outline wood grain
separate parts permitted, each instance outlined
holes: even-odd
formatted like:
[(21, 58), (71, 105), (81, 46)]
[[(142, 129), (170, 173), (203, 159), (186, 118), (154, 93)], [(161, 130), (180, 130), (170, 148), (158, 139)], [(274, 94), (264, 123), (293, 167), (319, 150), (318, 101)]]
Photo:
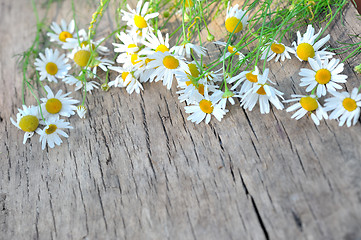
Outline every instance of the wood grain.
[[(322, 122), (320, 126), (315, 126), (311, 120), (306, 118), (296, 121), (290, 119), (291, 114), (273, 109), (269, 115), (261, 115), (257, 107), (251, 113), (233, 105), (230, 112), (220, 123), (213, 120), (209, 125), (203, 124), (195, 125), (188, 121), (182, 104), (178, 102), (175, 88), (169, 92), (159, 83), (145, 84), (143, 93), (129, 95), (122, 89), (112, 89), (108, 92), (96, 91), (87, 99), (89, 114), (85, 120), (74, 117), (69, 119), (74, 129), (69, 133), (70, 137), (59, 147), (42, 151), (37, 137), (32, 138), (29, 144), (22, 145), (23, 134), (9, 122), (9, 118), (14, 117), (21, 104), (21, 74), (14, 55), (27, 49), (35, 35), (35, 20), (30, 1), (22, 0), (12, 1), (0, 0), (0, 38), (1, 42), (0, 55), (0, 129), (1, 133), (0, 156), (0, 239), (258, 239), (341, 239), (348, 240), (361, 239), (361, 139), (359, 123), (352, 128), (338, 127), (335, 121)], [(271, 76), (288, 98), (293, 93), (301, 93), (298, 74), (299, 68), (306, 65), (295, 59), (284, 65), (270, 63)], [(355, 18), (356, 11), (350, 3), (343, 12), (343, 26), (339, 18), (327, 31), (331, 36), (330, 46), (337, 46), (337, 41), (356, 41), (347, 34), (360, 34), (360, 21)], [(90, 13), (96, 9), (95, 1), (75, 1), (79, 25), (84, 27), (90, 20)], [(51, 5), (50, 11), (51, 21), (72, 18), (70, 1), (59, 1)], [(351, 70), (360, 60), (356, 57), (347, 61), (345, 72), (349, 75), (349, 81), (345, 86), (348, 90), (359, 85), (359, 77)], [(111, 22), (113, 9), (105, 13), (100, 29), (102, 34), (110, 33), (115, 24)], [(224, 37), (221, 17), (209, 25), (218, 38)], [(51, 88), (72, 91), (72, 87), (50, 84)], [(217, 54), (217, 48), (209, 42), (207, 46), (213, 54)], [(31, 97), (27, 95), (27, 102), (35, 104)], [(80, 98), (80, 93), (73, 93), (73, 97)], [(45, 10), (40, 7), (39, 14), (43, 15)]]

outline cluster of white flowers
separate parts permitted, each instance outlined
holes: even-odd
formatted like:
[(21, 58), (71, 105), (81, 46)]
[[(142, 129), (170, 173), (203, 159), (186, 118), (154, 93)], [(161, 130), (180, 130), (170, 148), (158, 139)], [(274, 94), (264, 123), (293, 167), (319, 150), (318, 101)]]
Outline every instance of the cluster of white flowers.
[[(75, 90), (83, 89), (90, 93), (94, 89), (98, 88), (99, 83), (95, 81), (88, 81), (84, 78), (80, 77), (84, 71), (87, 77), (93, 78), (97, 76), (97, 72), (98, 66), (102, 71), (107, 71), (109, 66), (113, 65), (113, 61), (100, 56), (110, 54), (109, 49), (104, 46), (100, 46), (102, 39), (98, 41), (89, 40), (84, 28), (75, 33), (75, 23), (73, 19), (68, 25), (63, 19), (59, 25), (53, 21), (51, 28), (52, 32), (47, 33), (51, 42), (55, 42), (62, 48), (54, 49), (45, 48), (45, 54), (40, 53), (34, 64), (39, 74), (39, 80), (57, 83), (59, 79), (65, 83), (71, 85), (75, 85)], [(49, 86), (46, 85), (43, 87), (46, 97), (39, 99), (42, 103), (37, 106), (27, 106), (23, 105), (23, 109), (18, 109), (16, 120), (10, 119), (14, 125), (25, 132), (23, 143), (25, 144), (28, 138), (32, 137), (36, 133), (40, 135), (39, 139), (42, 144), (42, 149), (45, 149), (47, 143), (50, 148), (62, 143), (60, 136), (69, 137), (62, 129), (71, 129), (70, 123), (59, 117), (69, 117), (77, 113), (80, 118), (84, 118), (86, 113), (86, 107), (82, 105), (75, 106), (80, 102), (70, 97), (71, 92), (63, 93), (60, 89), (55, 95)]]
[[(170, 46), (169, 35), (153, 28), (152, 23), (160, 14), (149, 9), (149, 2), (140, 0), (134, 10), (127, 4), (128, 11), (121, 10), (122, 19), (128, 27), (124, 32), (117, 33), (118, 42), (112, 44), (117, 55), (116, 63), (106, 58), (110, 51), (107, 47), (101, 45), (105, 39), (92, 40), (83, 28), (75, 33), (74, 19), (68, 25), (63, 19), (59, 25), (53, 21), (51, 28), (52, 32), (48, 33), (51, 42), (56, 42), (62, 49), (45, 49), (45, 54), (41, 53), (35, 62), (40, 81), (57, 82), (61, 80), (67, 84), (75, 86), (75, 91), (83, 89), (85, 93), (97, 89), (100, 84), (96, 81), (87, 81), (87, 79), (99, 78), (98, 69), (106, 72), (110, 70), (117, 72), (117, 76), (108, 83), (103, 84), (104, 89), (111, 87), (125, 88), (129, 94), (138, 93), (144, 90), (143, 83), (161, 81), (169, 90), (176, 81), (180, 102), (186, 102), (185, 112), (190, 114), (187, 119), (198, 124), (204, 120), (208, 124), (213, 116), (220, 121), (228, 111), (226, 103), (235, 104), (235, 99), (239, 98), (240, 106), (251, 112), (258, 102), (261, 114), (269, 114), (271, 105), (280, 110), (284, 109), (283, 103), (296, 102), (285, 111), (296, 111), (291, 118), (299, 119), (308, 114), (317, 125), (324, 119), (338, 119), (340, 127), (346, 123), (348, 127), (356, 123), (360, 115), (361, 97), (357, 88), (353, 89), (351, 94), (346, 92), (339, 93), (335, 90), (343, 89), (341, 84), (346, 82), (347, 76), (341, 74), (345, 65), (323, 47), (330, 37), (329, 35), (317, 41), (322, 31), (316, 32), (310, 24), (305, 34), (297, 33), (297, 42), (293, 42), (293, 48), (273, 39), (262, 48), (261, 60), (270, 61), (284, 61), (294, 55), (301, 61), (307, 61), (311, 67), (300, 69), (300, 84), (310, 95), (292, 95), (293, 99), (284, 100), (282, 92), (276, 89), (269, 76), (269, 68), (264, 69), (263, 73), (255, 66), (232, 75), (225, 70), (224, 66), (235, 60), (247, 62), (246, 58), (237, 47), (225, 42), (217, 41), (213, 43), (224, 49), (224, 53), (216, 64), (208, 68), (202, 64), (202, 58), (209, 52), (205, 47), (190, 42), (188, 35), (180, 45)], [(43, 103), (38, 106), (25, 106), (19, 110), (16, 121), (11, 119), (14, 125), (25, 132), (24, 143), (36, 132), (40, 135), (43, 150), (47, 144), (52, 148), (55, 144), (60, 145), (62, 141), (59, 136), (69, 137), (62, 129), (73, 128), (59, 116), (69, 117), (77, 112), (82, 119), (86, 113), (86, 108), (83, 104), (76, 106), (79, 102), (60, 90), (54, 95), (49, 86), (43, 86), (46, 96), (40, 99)], [(248, 23), (247, 13), (236, 5), (232, 7), (228, 5), (225, 23), (225, 28), (232, 36), (244, 30)], [(324, 108), (318, 101), (328, 93), (334, 96), (325, 100)], [(185, 7), (189, 9), (200, 2), (187, 1)], [(224, 67), (220, 69), (213, 69), (219, 65)], [(328, 117), (327, 111), (332, 111)], [(39, 125), (45, 126), (42, 130)]]

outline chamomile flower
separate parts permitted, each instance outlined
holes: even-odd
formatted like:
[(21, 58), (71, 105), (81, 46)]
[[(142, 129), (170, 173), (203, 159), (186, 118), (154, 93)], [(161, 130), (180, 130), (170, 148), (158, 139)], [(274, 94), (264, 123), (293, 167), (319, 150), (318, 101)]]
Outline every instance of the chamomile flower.
[(254, 70), (248, 71), (243, 71), (237, 75), (233, 77), (232, 77), (226, 82), (231, 83), (236, 83), (232, 86), (231, 90), (232, 90), (236, 89), (243, 81), (243, 84), (239, 92), (241, 95), (245, 93), (250, 90), (253, 86), (257, 84), (258, 80), (259, 72), (259, 70), (257, 66), (255, 66)]
[(139, 57), (133, 66), (131, 66), (135, 71), (134, 70), (134, 75), (141, 83), (149, 81), (151, 82), (154, 80), (155, 76), (154, 76), (151, 78), (150, 78), (154, 70), (155, 69), (148, 69), (147, 66), (149, 62), (153, 61), (154, 60), (147, 57)]
[(93, 78), (95, 78), (97, 75), (97, 69), (99, 68), (105, 72), (107, 72), (108, 68), (112, 66), (114, 63), (113, 61), (105, 58), (97, 57), (89, 64), (88, 69), (90, 71), (92, 71)]
[[(228, 44), (227, 51), (220, 59), (220, 61), (224, 61), (224, 60), (229, 58), (233, 53), (235, 55), (233, 56), (238, 56), (239, 60), (240, 61), (245, 58), (245, 55), (237, 51), (236, 47)], [(219, 41), (214, 42), (214, 44), (215, 44), (226, 47), (227, 45), (227, 43)]]
[(327, 111), (331, 111), (333, 112), (329, 115), (329, 119), (339, 119), (339, 126), (343, 126), (346, 122), (347, 127), (349, 127), (356, 124), (360, 116), (361, 98), (361, 94), (357, 93), (359, 92), (357, 88), (354, 88), (351, 93), (345, 92), (340, 93), (335, 91), (329, 91), (334, 97), (329, 98), (325, 99), (324, 110)]
[(184, 71), (189, 72), (189, 69), (187, 65), (184, 61), (182, 57), (175, 55), (173, 55), (168, 52), (163, 53), (159, 51), (153, 54), (152, 57), (154, 60), (148, 63), (147, 66), (148, 69), (152, 69), (156, 68), (151, 75), (150, 78), (155, 78), (156, 82), (160, 80), (162, 80), (164, 85), (169, 89), (171, 88), (173, 79), (174, 76), (177, 71)]
[(50, 41), (53, 42), (55, 41), (56, 42), (62, 45), (63, 44), (67, 41), (66, 40), (74, 37), (73, 34), (74, 34), (75, 24), (74, 20), (71, 20), (71, 21), (68, 26), (66, 22), (63, 18), (61, 21), (61, 25), (60, 26), (55, 22), (54, 21), (50, 27), (54, 32), (54, 33), (49, 32), (47, 35), (50, 37)]
[[(63, 43), (62, 48), (65, 49), (72, 49), (70, 50), (77, 48), (87, 46), (89, 43), (88, 35), (84, 29), (82, 29), (78, 31), (75, 38), (69, 38), (65, 40), (67, 41)], [(96, 41), (90, 40), (90, 43), (92, 47), (92, 49), (95, 49), (97, 53), (104, 55), (108, 55), (110, 51), (109, 50), (106, 46), (98, 45), (105, 39), (103, 38)]]
[(241, 105), (242, 106), (251, 112), (258, 101), (260, 105), (260, 111), (262, 114), (269, 113), (270, 109), (270, 105), (269, 102), (271, 102), (277, 109), (282, 110), (284, 107), (282, 103), (280, 102), (279, 98), (282, 98), (283, 93), (279, 91), (273, 87), (268, 84), (269, 80), (268, 79), (269, 69), (265, 69), (264, 73), (262, 75), (258, 75), (259, 79), (256, 85), (255, 85), (242, 96)]
[(38, 106), (32, 106), (28, 107), (24, 105), (23, 104), (23, 109), (18, 109), (17, 118), (15, 122), (11, 117), (10, 119), (13, 125), (22, 130), (26, 133), (24, 133), (23, 144), (25, 144), (27, 140), (27, 139), (31, 138), (34, 134), (39, 125), (40, 112)]
[(220, 90), (215, 91), (212, 96), (217, 102), (218, 100), (220, 105), (224, 110), (226, 107), (227, 101), (228, 101), (233, 105), (235, 104), (235, 100), (232, 98), (241, 97), (240, 95), (234, 93), (234, 92), (227, 89), (225, 92), (224, 92)]
[(50, 148), (52, 148), (56, 145), (60, 145), (62, 142), (61, 138), (58, 136), (60, 135), (64, 137), (68, 138), (68, 135), (62, 130), (60, 129), (66, 129), (66, 128), (71, 129), (74, 127), (70, 126), (70, 122), (66, 122), (62, 119), (59, 119), (59, 116), (55, 117), (51, 117), (46, 120), (46, 126), (42, 129), (37, 129), (36, 131), (40, 136), (39, 142), (43, 143), (42, 144), (42, 149), (44, 150), (47, 143)]
[(125, 34), (124, 32), (119, 33), (121, 34), (117, 34), (118, 39), (119, 39), (124, 43), (113, 43), (114, 47), (114, 52), (116, 52), (120, 53), (116, 60), (119, 64), (120, 63), (130, 62), (131, 55), (138, 52), (139, 51), (139, 47), (138, 46), (139, 42), (134, 35)]
[(151, 32), (150, 33), (150, 34), (146, 36), (145, 35), (146, 42), (144, 39), (143, 43), (146, 47), (139, 52), (139, 55), (147, 55), (152, 54), (159, 51), (163, 52), (169, 51), (169, 35), (167, 32), (164, 39), (160, 30), (158, 30), (158, 37), (153, 34), (155, 33)]
[(149, 5), (149, 2), (145, 2), (143, 6), (142, 2), (144, 1), (140, 0), (137, 5), (135, 10), (133, 9), (127, 4), (128, 12), (121, 10), (123, 14), (122, 20), (127, 22), (128, 25), (132, 26), (138, 30), (140, 32), (141, 36), (145, 36), (149, 30), (153, 30), (150, 26), (148, 21), (158, 16), (160, 14), (158, 13), (153, 13), (147, 14), (148, 9)]
[(73, 105), (79, 103), (79, 101), (70, 97), (68, 97), (71, 93), (71, 92), (64, 94), (62, 94), (62, 90), (59, 90), (54, 96), (54, 94), (51, 89), (47, 86), (44, 87), (47, 92), (47, 94), (46, 98), (41, 98), (42, 103), (43, 101), (42, 107), (43, 113), (45, 117), (54, 116), (61, 116), (70, 117), (70, 116), (75, 114), (76, 107), (77, 106)]
[(84, 82), (75, 77), (71, 75), (67, 75), (62, 81), (66, 83), (67, 84), (71, 85), (75, 85), (75, 91), (77, 91), (83, 88), (84, 84), (87, 92), (91, 93), (94, 89), (98, 89), (100, 84), (98, 82), (94, 81), (86, 81)]
[(134, 71), (128, 71), (125, 69), (121, 67), (112, 67), (109, 69), (116, 71), (121, 74), (117, 76), (115, 80), (111, 81), (108, 85), (110, 86), (121, 87), (126, 87), (126, 91), (130, 94), (132, 94), (134, 91), (139, 94), (141, 89), (142, 90), (143, 90), (143, 86), (142, 85), (137, 79), (134, 75)]
[(193, 104), (190, 106), (186, 106), (185, 108), (185, 112), (192, 114), (186, 119), (198, 124), (205, 119), (205, 123), (207, 124), (210, 122), (212, 114), (218, 121), (222, 121), (221, 120), (228, 110), (226, 110), (222, 109), (221, 105), (216, 102), (213, 98), (208, 96), (208, 93), (206, 89), (205, 93), (205, 96), (198, 95), (198, 97), (197, 102)]
[(77, 113), (80, 118), (85, 118), (85, 115), (87, 111), (87, 108), (85, 106), (81, 105), (77, 106)]
[(307, 86), (306, 92), (310, 92), (317, 87), (316, 94), (319, 97), (326, 95), (327, 91), (336, 91), (336, 89), (342, 89), (342, 86), (338, 83), (345, 83), (348, 75), (343, 75), (339, 74), (344, 70), (344, 63), (339, 64), (340, 60), (334, 58), (330, 61), (327, 59), (321, 60), (318, 56), (314, 59), (309, 58), (309, 63), (313, 70), (302, 68), (299, 74), (302, 78), (301, 79), (300, 86)]
[(223, 69), (218, 69), (220, 70), (212, 71), (214, 70), (207, 71), (204, 75), (204, 77), (199, 80), (199, 84), (200, 83), (208, 85), (213, 85), (217, 83), (218, 82), (222, 81), (223, 74), (219, 72)]
[(174, 46), (169, 50), (170, 52), (183, 57), (190, 58), (191, 58), (193, 51), (198, 57), (205, 56), (206, 56), (206, 53), (207, 49), (201, 46), (196, 45), (186, 41), (187, 42), (183, 42), (180, 46)]
[(71, 67), (70, 64), (67, 64), (68, 59), (65, 56), (65, 54), (60, 54), (58, 50), (57, 49), (54, 51), (46, 47), (45, 52), (45, 56), (43, 53), (39, 53), (40, 58), (36, 58), (34, 65), (36, 66), (36, 70), (38, 70), (40, 74), (40, 80), (42, 81), (46, 78), (47, 78), (49, 82), (57, 82), (57, 79), (64, 78), (68, 71)]
[(320, 120), (324, 119), (328, 119), (328, 115), (324, 109), (318, 101), (316, 96), (314, 95), (307, 96), (303, 95), (290, 95), (293, 99), (282, 101), (285, 103), (293, 102), (297, 102), (297, 103), (291, 106), (286, 109), (287, 112), (291, 112), (297, 110), (291, 117), (292, 118), (296, 118), (294, 119), (298, 120), (307, 114), (311, 117), (315, 124), (318, 125), (320, 124)]
[(239, 9), (238, 10), (239, 6), (238, 4), (234, 5), (236, 6), (230, 7), (230, 4), (228, 4), (227, 11), (226, 15), (225, 26), (228, 32), (231, 33), (233, 32), (235, 34), (241, 31), (248, 23), (248, 16), (246, 15), (246, 11)]
[(296, 56), (299, 60), (304, 61), (308, 61), (309, 58), (313, 58), (316, 56), (320, 57), (321, 59), (326, 58), (331, 58), (334, 53), (329, 52), (325, 50), (325, 48), (321, 50), (320, 49), (330, 38), (329, 34), (325, 37), (321, 39), (316, 42), (316, 40), (321, 33), (322, 29), (316, 34), (315, 33), (315, 29), (310, 25), (308, 25), (306, 33), (305, 33), (302, 38), (301, 35), (299, 31), (297, 33), (297, 45), (295, 41), (293, 44), (294, 48), (295, 47), (296, 52)]
[(286, 47), (283, 43), (279, 43), (276, 41), (271, 42), (273, 43), (268, 43), (263, 49), (262, 57), (261, 58), (262, 60), (267, 59), (268, 62), (274, 58), (276, 63), (279, 60), (284, 61), (287, 57), (287, 59), (291, 59), (291, 57), (289, 53), (295, 54), (296, 53), (295, 50), (287, 46)]
[(73, 60), (79, 67), (83, 68), (91, 65), (92, 61), (95, 59), (96, 55), (97, 54), (91, 52), (89, 46), (85, 46), (81, 47), (73, 49), (73, 50), (69, 56), (69, 58)]

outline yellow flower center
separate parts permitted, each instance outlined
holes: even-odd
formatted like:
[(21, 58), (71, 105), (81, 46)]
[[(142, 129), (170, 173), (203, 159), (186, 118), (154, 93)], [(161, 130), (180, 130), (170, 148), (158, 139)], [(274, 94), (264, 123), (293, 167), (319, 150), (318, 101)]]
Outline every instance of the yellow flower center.
[(194, 5), (193, 1), (191, 0), (185, 0), (185, 7), (187, 8), (195, 6)]
[(128, 48), (134, 48), (138, 46), (135, 44), (130, 44), (129, 43)]
[(198, 88), (198, 92), (202, 95), (204, 96), (204, 85), (203, 84), (199, 84)]
[(331, 72), (329, 70), (325, 69), (321, 69), (317, 71), (315, 76), (315, 80), (320, 84), (327, 84), (331, 79)]
[(350, 112), (354, 111), (357, 107), (356, 101), (353, 99), (349, 98), (345, 98), (342, 103), (343, 107), (348, 111)]
[(169, 56), (164, 57), (163, 62), (163, 64), (166, 68), (171, 69), (175, 69), (179, 66), (179, 62), (175, 57), (171, 56), (167, 55)]
[(46, 65), (45, 70), (46, 68), (47, 73), (51, 75), (55, 75), (58, 71), (58, 68), (56, 64), (52, 62), (48, 62)]
[(70, 33), (66, 31), (64, 31), (60, 33), (59, 36), (59, 40), (63, 42), (66, 42), (66, 39), (69, 38), (73, 38), (73, 35)]
[(160, 51), (164, 53), (164, 52), (169, 51), (169, 48), (162, 44), (160, 45), (156, 48), (156, 52)]
[(60, 112), (61, 108), (62, 110), (62, 105), (61, 101), (55, 98), (50, 98), (52, 99), (48, 99), (48, 101), (46, 103), (45, 107), (48, 112), (52, 114), (56, 114), (56, 113)]
[(309, 57), (312, 58), (315, 56), (315, 52), (313, 46), (308, 43), (301, 43), (297, 48), (296, 52), (298, 57), (303, 60), (307, 62)]
[(271, 46), (271, 50), (275, 53), (280, 54), (284, 52), (285, 50), (285, 46), (282, 44), (272, 43)]
[(123, 71), (122, 76), (123, 81), (125, 81), (127, 77), (129, 74), (129, 72), (124, 72)]
[[(243, 26), (242, 22), (239, 21), (241, 20), (235, 17), (231, 17), (226, 19), (225, 26), (228, 32), (232, 33), (232, 32), (236, 33), (240, 32), (243, 28)], [(238, 27), (237, 25), (238, 23)]]
[[(88, 41), (84, 41), (79, 44), (81, 45), (79, 46), (84, 47), (88, 46), (89, 42)], [(91, 47), (91, 49), (94, 50), (95, 48), (95, 46), (92, 42)]]
[(197, 64), (191, 63), (189, 64), (188, 65), (189, 69), (192, 76), (196, 78), (198, 77), (200, 73), (196, 65)]
[(26, 115), (28, 116), (24, 116), (20, 119), (19, 126), (23, 131), (28, 132), (32, 132), (36, 130), (39, 124), (39, 121), (37, 117), (32, 115)]
[(208, 100), (204, 99), (202, 100), (201, 100), (199, 104), (200, 108), (204, 113), (211, 114), (213, 111), (214, 107), (212, 106), (212, 102)]
[(252, 74), (252, 72), (250, 72), (246, 74), (246, 79), (251, 82), (254, 83), (258, 82), (258, 78), (257, 75)]
[(50, 124), (46, 130), (45, 128), (45, 133), (49, 135), (50, 134), (54, 133), (57, 129), (57, 126), (54, 124)]
[(263, 86), (261, 86), (257, 91), (256, 93), (260, 95), (266, 95), (266, 93)]
[[(228, 50), (232, 55), (235, 51), (235, 47), (231, 46), (228, 46)], [(241, 55), (238, 53), (238, 52), (234, 54), (236, 55)]]
[(143, 17), (139, 15), (135, 15), (134, 18), (134, 22), (137, 27), (141, 29), (147, 27), (147, 23)]
[(303, 108), (308, 111), (311, 112), (317, 109), (318, 108), (318, 104), (316, 100), (316, 99), (313, 98), (308, 96), (309, 97), (303, 97), (300, 99), (300, 103)]
[(142, 61), (140, 60), (138, 60), (138, 54), (135, 53), (131, 55), (131, 63), (134, 65)]
[(73, 59), (77, 65), (82, 66), (80, 67), (85, 67), (88, 63), (91, 55), (90, 51), (86, 50), (80, 50), (74, 54), (74, 59)]

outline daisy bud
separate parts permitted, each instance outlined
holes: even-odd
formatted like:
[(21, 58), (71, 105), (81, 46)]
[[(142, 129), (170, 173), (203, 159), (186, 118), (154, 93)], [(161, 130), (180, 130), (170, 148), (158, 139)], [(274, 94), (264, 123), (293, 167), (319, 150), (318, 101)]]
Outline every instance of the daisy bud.
[(77, 113), (80, 118), (85, 118), (85, 115), (87, 111), (87, 108), (85, 106), (81, 105), (77, 107)]
[(164, 19), (165, 18), (168, 18), (170, 15), (171, 14), (167, 11), (166, 10), (163, 14)]
[(208, 41), (212, 42), (213, 40), (214, 42), (215, 37), (210, 33), (208, 33), (207, 40)]
[(357, 66), (355, 66), (354, 71), (360, 74), (361, 74), (361, 64)]
[(110, 87), (109, 86), (107, 83), (105, 83), (101, 85), (101, 89), (104, 91), (108, 91)]

